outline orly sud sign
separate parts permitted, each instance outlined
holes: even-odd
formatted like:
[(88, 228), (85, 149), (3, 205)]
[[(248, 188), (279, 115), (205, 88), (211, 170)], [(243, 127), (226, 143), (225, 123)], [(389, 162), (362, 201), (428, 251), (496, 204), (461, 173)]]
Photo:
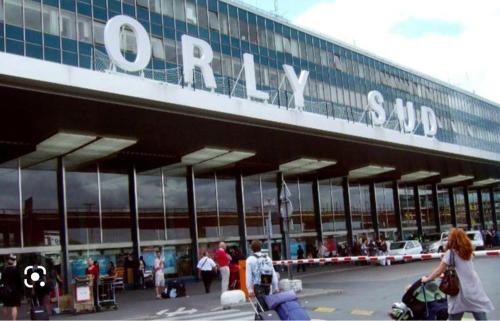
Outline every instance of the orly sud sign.
[[(130, 72), (142, 71), (149, 64), (152, 53), (152, 48), (149, 36), (144, 27), (136, 20), (128, 16), (120, 15), (114, 17), (107, 22), (104, 33), (105, 48), (110, 59), (115, 66)], [(217, 86), (211, 64), (213, 57), (213, 52), (210, 44), (203, 40), (184, 34), (181, 38), (184, 83), (188, 86), (193, 86), (193, 72), (196, 67), (200, 69), (206, 87), (215, 90)], [(309, 72), (303, 69), (298, 76), (292, 66), (284, 64), (282, 68), (293, 92), (293, 98), (297, 110), (302, 110), (304, 106), (304, 90), (308, 80)], [(243, 53), (243, 66), (247, 97), (256, 99), (267, 103), (270, 98), (268, 93), (257, 89), (256, 82), (254, 61), (253, 54)], [(402, 133), (414, 133), (416, 129), (417, 116), (412, 102), (407, 101), (404, 106), (402, 99), (397, 98), (395, 104), (395, 112), (398, 119)], [(368, 93), (368, 112), (372, 115), (373, 124), (377, 126), (384, 126), (387, 121), (386, 113), (383, 107), (384, 99), (381, 93), (375, 90)], [(135, 35), (137, 47), (137, 54), (134, 61), (129, 61), (123, 56), (120, 45), (121, 31), (124, 27), (129, 28)], [(420, 106), (420, 120), (425, 136), (434, 137), (437, 132), (437, 120), (434, 112), (430, 107)], [(196, 50), (198, 54), (194, 55)]]

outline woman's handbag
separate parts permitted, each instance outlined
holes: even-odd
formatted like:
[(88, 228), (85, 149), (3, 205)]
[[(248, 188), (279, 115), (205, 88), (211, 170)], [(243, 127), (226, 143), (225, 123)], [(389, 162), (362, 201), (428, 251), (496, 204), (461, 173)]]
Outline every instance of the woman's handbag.
[(454, 256), (455, 254), (453, 250), (450, 250), (451, 264), (447, 266), (445, 273), (444, 271), (444, 276), (441, 281), (439, 288), (442, 292), (450, 296), (454, 296), (458, 295), (460, 287), (459, 283), (459, 279), (455, 267), (455, 261)]

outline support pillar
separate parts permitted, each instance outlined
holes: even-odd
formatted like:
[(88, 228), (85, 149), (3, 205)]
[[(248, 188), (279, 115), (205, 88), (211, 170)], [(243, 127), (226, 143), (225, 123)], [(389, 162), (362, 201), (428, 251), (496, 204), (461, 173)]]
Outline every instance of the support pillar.
[(347, 238), (348, 245), (352, 248), (353, 246), (353, 236), (352, 219), (351, 204), (350, 200), (349, 181), (348, 177), (347, 176), (342, 178), (343, 200), (344, 198), (344, 208), (346, 220)]
[(403, 240), (402, 214), (401, 210), (400, 199), (398, 182), (395, 179), (392, 183), (393, 195), (394, 210), (396, 222), (397, 232), (398, 233), (397, 240), (399, 241)]
[(375, 184), (374, 182), (370, 182), (369, 185), (370, 204), (371, 214), (372, 224), (375, 235), (375, 239), (378, 239), (380, 234), (379, 231), (379, 225), (377, 211), (376, 195)]
[(240, 249), (243, 256), (246, 257), (247, 255), (247, 242), (246, 223), (246, 219), (244, 193), (244, 189), (243, 178), (242, 174), (238, 174), (236, 178), (236, 197), (237, 205), (238, 219), (240, 239)]
[(69, 293), (69, 286), (70, 282), (69, 275), (69, 256), (68, 247), (69, 243), (68, 236), (67, 211), (66, 193), (65, 176), (65, 170), (64, 161), (63, 157), (57, 157), (57, 192), (58, 198), (59, 216), (60, 220), (59, 224), (60, 230), (60, 243), (62, 256), (61, 261), (61, 271), (63, 278), (63, 286), (65, 293)]
[(478, 206), (480, 222), (481, 230), (485, 230), (485, 224), (484, 211), (482, 195), (481, 189), (477, 189)]
[(136, 173), (135, 166), (130, 166), (128, 175), (129, 187), (129, 202), (130, 208), (131, 230), (132, 250), (132, 254), (134, 261), (138, 262), (140, 255), (140, 245), (139, 222), (139, 216), (138, 205), (137, 198), (138, 200), (137, 191), (137, 177)]
[(414, 188), (414, 194), (415, 210), (415, 214), (417, 226), (418, 236), (421, 237), (423, 233), (422, 221), (421, 212), (420, 196), (419, 192), (418, 185), (416, 185), (412, 188)]
[(449, 187), (448, 190), (449, 199), (450, 209), (451, 219), (451, 223), (453, 227), (457, 227), (456, 209), (455, 206), (454, 192), (453, 187)]
[(322, 221), (321, 217), (322, 213), (321, 214), (321, 209), (320, 190), (319, 181), (317, 178), (313, 180), (313, 202), (314, 208), (315, 222), (317, 234), (317, 238), (318, 242), (323, 242), (323, 236)]
[(195, 180), (194, 171), (192, 166), (188, 166), (186, 175), (188, 207), (189, 215), (190, 233), (192, 245), (192, 251), (191, 255), (192, 265), (192, 271), (193, 275), (197, 276), (197, 271), (196, 267), (198, 259), (199, 246), (198, 241), (197, 216), (196, 202), (195, 189)]
[(438, 196), (437, 185), (438, 184), (434, 183), (431, 185), (432, 193), (432, 203), (434, 215), (436, 229), (437, 233), (441, 233), (441, 226), (439, 209)]
[(282, 254), (285, 259), (291, 259), (290, 253), (289, 234), (289, 220), (284, 217), (284, 213), (282, 213), (282, 207), (284, 206), (282, 201), (281, 194), (287, 192), (283, 192), (283, 187), (284, 177), (282, 172), (278, 172), (276, 176), (276, 184), (277, 192), (278, 208), (280, 212), (280, 230), (282, 237)]
[(464, 186), (463, 190), (464, 196), (464, 202), (466, 218), (467, 225), (467, 229), (470, 230), (472, 229), (472, 222), (470, 208), (469, 194), (469, 190), (467, 186)]
[(495, 206), (494, 189), (493, 187), (490, 187), (489, 192), (490, 193), (491, 209), (493, 224), (494, 229), (497, 230), (498, 225), (497, 222), (497, 215)]

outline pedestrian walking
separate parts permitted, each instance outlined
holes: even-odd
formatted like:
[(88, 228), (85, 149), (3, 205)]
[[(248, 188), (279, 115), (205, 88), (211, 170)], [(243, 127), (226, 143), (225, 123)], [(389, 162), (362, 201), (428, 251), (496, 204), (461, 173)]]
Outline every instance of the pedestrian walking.
[(18, 314), (18, 310), (21, 304), (23, 289), (23, 283), (20, 271), (17, 266), (17, 259), (14, 254), (10, 254), (8, 257), (6, 266), (2, 269), (0, 283), (1, 286), (0, 299), (3, 303), (2, 313), (3, 315), (3, 320), (17, 320)]
[(459, 281), (459, 293), (455, 296), (448, 296), (448, 306), (449, 320), (461, 320), (465, 312), (471, 312), (476, 320), (487, 320), (487, 313), (493, 311), (494, 307), (491, 301), (487, 296), (484, 290), (480, 279), (475, 269), (473, 261), (473, 247), (470, 240), (462, 229), (456, 228), (452, 228), (448, 236), (447, 250), (439, 266), (428, 276), (422, 278), (423, 283), (429, 282), (440, 276), (450, 265), (454, 265)]
[(145, 276), (146, 264), (144, 260), (143, 256), (140, 256), (139, 261), (139, 274), (138, 272), (139, 278), (139, 285), (143, 288), (145, 289), (146, 288), (145, 281)]
[(231, 258), (227, 253), (226, 250), (226, 245), (224, 242), (220, 242), (219, 247), (216, 251), (215, 256), (215, 260), (216, 262), (221, 275), (221, 292), (224, 292), (228, 290), (229, 286), (229, 280), (230, 272), (229, 265)]
[[(303, 260), (304, 258), (304, 251), (301, 245), (299, 243), (297, 251), (297, 259), (299, 260)], [(297, 265), (297, 273), (299, 273), (301, 268), (304, 271), (302, 272), (306, 272), (306, 265), (303, 263), (301, 263)]]
[(209, 257), (207, 252), (204, 252), (202, 257), (199, 261), (197, 265), (197, 269), (199, 270), (199, 276), (202, 280), (204, 284), (205, 290), (206, 293), (210, 293), (210, 287), (217, 270), (217, 266), (215, 262)]
[(164, 272), (164, 262), (160, 251), (156, 251), (156, 257), (154, 262), (153, 269), (155, 281), (155, 285), (156, 297), (157, 299), (161, 299), (161, 294), (164, 289), (165, 285)]
[(272, 292), (279, 292), (278, 283), (278, 278), (273, 266), (271, 258), (265, 253), (261, 252), (262, 244), (258, 239), (251, 242), (251, 249), (253, 254), (248, 257), (246, 261), (246, 284), (249, 297), (251, 298), (255, 297), (259, 302), (262, 307), (267, 307), (263, 296), (269, 295)]

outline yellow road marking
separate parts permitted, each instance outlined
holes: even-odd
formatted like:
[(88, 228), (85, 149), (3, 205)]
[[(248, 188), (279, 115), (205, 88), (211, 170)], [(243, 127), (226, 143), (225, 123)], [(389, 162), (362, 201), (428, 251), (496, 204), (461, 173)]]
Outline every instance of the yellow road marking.
[(314, 309), (314, 312), (325, 313), (332, 313), (336, 311), (336, 308), (330, 307), (316, 307), (318, 308)]
[(371, 310), (353, 309), (351, 312), (352, 315), (370, 316), (372, 316), (373, 315), (375, 311)]

